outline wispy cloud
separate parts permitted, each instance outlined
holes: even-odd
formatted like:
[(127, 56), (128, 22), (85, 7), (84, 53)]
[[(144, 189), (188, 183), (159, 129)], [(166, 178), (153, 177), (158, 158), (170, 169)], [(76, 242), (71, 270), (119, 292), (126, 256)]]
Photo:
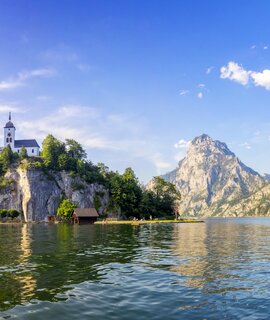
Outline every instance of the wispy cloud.
[(75, 62), (79, 60), (79, 57), (77, 53), (70, 47), (66, 45), (61, 44), (53, 48), (48, 49), (42, 52), (41, 54), (41, 58), (44, 60), (52, 62)]
[(7, 114), (9, 112), (24, 113), (26, 111), (22, 108), (20, 108), (12, 105), (6, 104), (0, 104), (0, 113), (5, 113)]
[(188, 94), (189, 94), (190, 91), (188, 90), (181, 90), (179, 93), (180, 96), (184, 96)]
[(201, 92), (199, 92), (197, 96), (199, 99), (203, 99), (203, 93)]
[(190, 143), (191, 142), (184, 139), (180, 139), (177, 143), (174, 144), (174, 148), (178, 149), (187, 148), (189, 145)]
[(90, 65), (86, 64), (83, 64), (81, 63), (77, 65), (77, 67), (81, 72), (85, 72), (85, 73), (90, 71), (92, 68)]
[[(59, 139), (63, 140), (67, 138), (72, 138), (83, 144), (91, 159), (93, 152), (103, 152), (110, 155), (112, 159), (117, 158), (119, 163), (119, 157), (126, 160), (123, 162), (129, 163), (136, 159), (140, 159), (150, 163), (155, 169), (157, 175), (173, 167), (173, 164), (164, 157), (159, 150), (158, 138), (152, 136), (148, 130), (148, 126), (144, 124), (144, 119), (133, 118), (135, 116), (124, 114), (109, 114), (98, 108), (79, 105), (64, 105), (57, 108), (54, 112), (39, 118), (20, 121), (20, 126), (18, 126), (18, 134), (24, 138), (35, 138), (41, 141), (50, 133)], [(31, 132), (31, 137), (28, 136)]]
[(19, 72), (15, 77), (10, 77), (10, 78), (6, 80), (0, 81), (0, 91), (2, 91), (14, 89), (25, 85), (27, 81), (31, 79), (31, 78), (40, 77), (50, 77), (54, 76), (57, 72), (53, 69), (47, 68), (39, 68), (41, 69), (36, 69), (23, 71)]
[(209, 75), (214, 69), (214, 68), (212, 65), (210, 68), (209, 66), (206, 70), (206, 74)]
[(247, 142), (245, 142), (239, 145), (239, 146), (243, 147), (248, 150), (252, 149), (251, 148), (251, 145)]
[(51, 96), (43, 95), (39, 95), (41, 96), (37, 96), (36, 99), (40, 101), (47, 101), (52, 99), (52, 97)]

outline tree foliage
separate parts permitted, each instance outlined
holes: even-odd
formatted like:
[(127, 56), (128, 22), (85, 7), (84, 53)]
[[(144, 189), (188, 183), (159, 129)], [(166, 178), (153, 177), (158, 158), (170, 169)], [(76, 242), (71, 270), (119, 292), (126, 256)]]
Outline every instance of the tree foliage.
[(112, 207), (116, 209), (120, 207), (121, 211), (126, 217), (133, 216), (139, 217), (140, 215), (139, 209), (142, 196), (142, 190), (139, 184), (139, 182), (132, 169), (128, 167), (122, 175), (117, 173), (111, 177), (110, 182), (111, 199), (111, 203)]
[(70, 219), (73, 212), (76, 207), (76, 205), (71, 202), (67, 199), (63, 199), (60, 203), (58, 208), (57, 211), (57, 216), (58, 216), (63, 219), (66, 220)]
[(10, 167), (13, 162), (15, 158), (15, 157), (12, 151), (10, 146), (9, 145), (4, 148), (3, 149), (0, 155), (0, 168), (1, 174), (5, 173)]
[(76, 141), (72, 139), (66, 139), (65, 141), (66, 151), (68, 155), (69, 156), (76, 159), (86, 159), (87, 155), (84, 149), (83, 149), (81, 144)]
[(59, 169), (59, 165), (58, 161), (60, 155), (65, 153), (65, 145), (50, 134), (45, 139), (42, 144), (42, 156), (44, 160), (44, 163), (47, 168), (54, 169)]
[(21, 160), (28, 158), (28, 156), (26, 148), (23, 146), (22, 147), (20, 150), (19, 156)]

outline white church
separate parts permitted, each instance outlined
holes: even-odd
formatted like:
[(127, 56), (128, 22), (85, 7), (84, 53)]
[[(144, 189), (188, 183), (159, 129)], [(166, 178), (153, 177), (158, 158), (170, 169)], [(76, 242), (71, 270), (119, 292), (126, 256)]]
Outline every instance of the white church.
[(15, 140), (15, 133), (16, 129), (14, 125), (11, 121), (11, 113), (9, 113), (9, 120), (6, 124), (4, 128), (4, 145), (5, 147), (9, 145), (11, 148), (13, 152), (17, 152), (19, 153), (22, 147), (26, 147), (25, 148), (27, 152), (28, 156), (39, 156), (40, 152), (40, 147), (35, 139), (17, 140)]

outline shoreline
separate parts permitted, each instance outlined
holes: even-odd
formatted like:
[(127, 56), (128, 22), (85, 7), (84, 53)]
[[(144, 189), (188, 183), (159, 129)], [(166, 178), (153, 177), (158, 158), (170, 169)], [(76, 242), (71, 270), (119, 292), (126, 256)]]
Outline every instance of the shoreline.
[(113, 220), (97, 221), (93, 224), (98, 225), (116, 225), (120, 224), (133, 225), (152, 224), (177, 223), (204, 223), (204, 221), (203, 220), (191, 219), (180, 219), (178, 220), (141, 220)]

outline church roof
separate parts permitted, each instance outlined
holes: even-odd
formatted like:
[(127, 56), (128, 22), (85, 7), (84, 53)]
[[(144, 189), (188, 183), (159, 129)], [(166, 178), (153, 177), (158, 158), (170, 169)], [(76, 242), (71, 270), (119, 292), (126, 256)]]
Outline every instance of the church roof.
[(39, 146), (36, 140), (34, 139), (28, 139), (26, 140), (15, 140), (14, 142), (14, 146), (15, 148), (19, 148), (23, 147), (23, 146), (27, 148), (28, 147), (38, 147), (39, 149)]
[(5, 126), (4, 128), (15, 128), (13, 123), (10, 121), (8, 121)]

